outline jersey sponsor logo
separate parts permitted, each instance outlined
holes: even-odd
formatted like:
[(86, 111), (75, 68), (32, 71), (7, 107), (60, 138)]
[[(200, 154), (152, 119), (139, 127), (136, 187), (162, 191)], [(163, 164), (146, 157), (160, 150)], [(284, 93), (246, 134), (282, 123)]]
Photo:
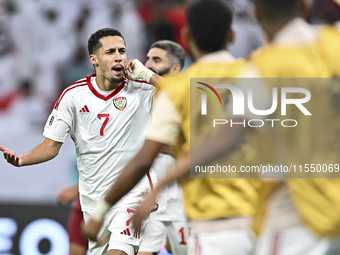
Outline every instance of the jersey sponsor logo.
[(127, 104), (127, 100), (126, 97), (117, 97), (119, 98), (115, 98), (113, 101), (114, 106), (119, 110), (121, 111), (125, 109)]
[(86, 104), (79, 112), (90, 112)]

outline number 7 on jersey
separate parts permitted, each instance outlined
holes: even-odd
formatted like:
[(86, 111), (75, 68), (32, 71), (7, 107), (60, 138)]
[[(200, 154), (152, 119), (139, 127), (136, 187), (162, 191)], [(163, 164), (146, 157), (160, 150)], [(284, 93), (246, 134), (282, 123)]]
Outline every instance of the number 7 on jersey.
[(104, 134), (104, 130), (109, 120), (110, 116), (111, 115), (106, 113), (104, 114), (99, 114), (97, 115), (100, 120), (103, 118), (105, 118), (105, 119), (101, 128), (100, 129), (100, 136), (103, 136)]

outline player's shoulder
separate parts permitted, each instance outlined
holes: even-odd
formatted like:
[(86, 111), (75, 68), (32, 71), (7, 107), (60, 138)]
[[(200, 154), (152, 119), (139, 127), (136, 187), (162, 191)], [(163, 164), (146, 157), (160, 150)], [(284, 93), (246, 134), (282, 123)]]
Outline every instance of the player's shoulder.
[(177, 74), (173, 75), (165, 75), (163, 79), (159, 82), (157, 87), (158, 89), (176, 91), (180, 92), (181, 91), (185, 90), (186, 86), (190, 84), (190, 79), (188, 75), (188, 69), (186, 69)]
[[(260, 70), (262, 74), (266, 77), (269, 75), (271, 78), (272, 72), (276, 73), (278, 69), (282, 69), (296, 67), (302, 69), (298, 67), (307, 60), (308, 56), (313, 55), (315, 58), (318, 54), (314, 50), (310, 49), (303, 50), (305, 49), (301, 47), (290, 47), (282, 45), (275, 43), (271, 43), (253, 52), (250, 56), (250, 62)], [(314, 55), (311, 53), (316, 53)]]
[(237, 77), (242, 69), (247, 65), (247, 60), (239, 58), (241, 59), (236, 59), (232, 61), (211, 62), (201, 63), (195, 63), (191, 65), (187, 68), (181, 72), (175, 75), (167, 76), (165, 78), (160, 84), (160, 88), (170, 88), (174, 90), (182, 90), (190, 87), (190, 82), (192, 78), (215, 78), (226, 77), (230, 78)]
[(340, 47), (340, 22), (339, 25), (335, 25), (321, 26), (319, 30), (320, 38), (320, 42), (322, 46), (325, 46), (331, 49), (332, 50), (338, 50)]
[[(181, 82), (185, 81), (190, 83), (190, 78), (217, 78), (226, 77), (230, 78), (234, 77), (238, 77), (240, 70), (246, 66), (248, 62), (242, 58), (238, 58), (231, 61), (224, 61), (195, 63), (190, 66), (186, 69), (178, 74), (170, 77), (170, 76), (166, 77), (166, 81), (165, 83), (171, 86), (179, 83), (176, 82)], [(177, 85), (180, 86), (182, 85)]]
[(94, 76), (92, 75), (88, 76), (86, 76), (78, 80), (64, 89), (60, 95), (56, 103), (55, 104), (54, 109), (56, 109), (57, 110), (62, 100), (67, 100), (67, 98), (71, 98), (74, 94), (85, 88), (86, 90), (88, 87), (88, 82), (90, 82), (91, 76)]
[(86, 87), (90, 81), (90, 80), (93, 75), (89, 75), (91, 76), (86, 76), (78, 80), (64, 89), (62, 93), (62, 94), (71, 93), (75, 93), (75, 92), (83, 87)]
[(237, 59), (232, 59), (227, 61), (223, 61), (205, 62), (199, 63), (193, 66), (190, 72), (189, 76), (192, 78), (231, 78), (238, 77), (240, 71), (245, 65), (246, 67), (247, 62), (245, 59), (241, 58), (235, 58)]
[(271, 45), (273, 44), (269, 44), (259, 48), (250, 54), (250, 61), (259, 61), (264, 59), (271, 58), (275, 55), (276, 55), (280, 54), (279, 49), (275, 46)]
[(340, 22), (335, 23), (330, 25), (323, 25), (319, 26), (319, 29), (320, 33), (325, 33), (329, 35), (338, 36), (336, 37), (340, 36)]

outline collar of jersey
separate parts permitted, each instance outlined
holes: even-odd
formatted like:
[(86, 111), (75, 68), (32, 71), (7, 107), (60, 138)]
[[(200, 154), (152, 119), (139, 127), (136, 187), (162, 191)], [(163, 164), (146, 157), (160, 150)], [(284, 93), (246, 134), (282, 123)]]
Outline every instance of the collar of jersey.
[(87, 76), (87, 84), (92, 93), (99, 98), (105, 101), (106, 101), (118, 94), (124, 87), (125, 83), (126, 83), (126, 79), (124, 78), (119, 87), (112, 92), (112, 93), (107, 96), (105, 96), (99, 93), (93, 86), (91, 82), (91, 78), (94, 77), (96, 77), (96, 74), (91, 74), (93, 75)]

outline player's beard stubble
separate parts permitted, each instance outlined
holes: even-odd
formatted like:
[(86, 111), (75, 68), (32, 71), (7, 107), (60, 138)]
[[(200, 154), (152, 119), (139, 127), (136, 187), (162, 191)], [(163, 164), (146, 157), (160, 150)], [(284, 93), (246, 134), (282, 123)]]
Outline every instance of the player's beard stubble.
[(110, 81), (111, 79), (111, 82), (120, 84), (123, 80), (124, 78), (124, 74), (122, 77), (118, 78), (111, 77)]
[(164, 68), (163, 70), (159, 70), (157, 73), (154, 69), (150, 68), (149, 69), (155, 73), (160, 76), (162, 76), (169, 73), (171, 69), (170, 67), (168, 68)]

